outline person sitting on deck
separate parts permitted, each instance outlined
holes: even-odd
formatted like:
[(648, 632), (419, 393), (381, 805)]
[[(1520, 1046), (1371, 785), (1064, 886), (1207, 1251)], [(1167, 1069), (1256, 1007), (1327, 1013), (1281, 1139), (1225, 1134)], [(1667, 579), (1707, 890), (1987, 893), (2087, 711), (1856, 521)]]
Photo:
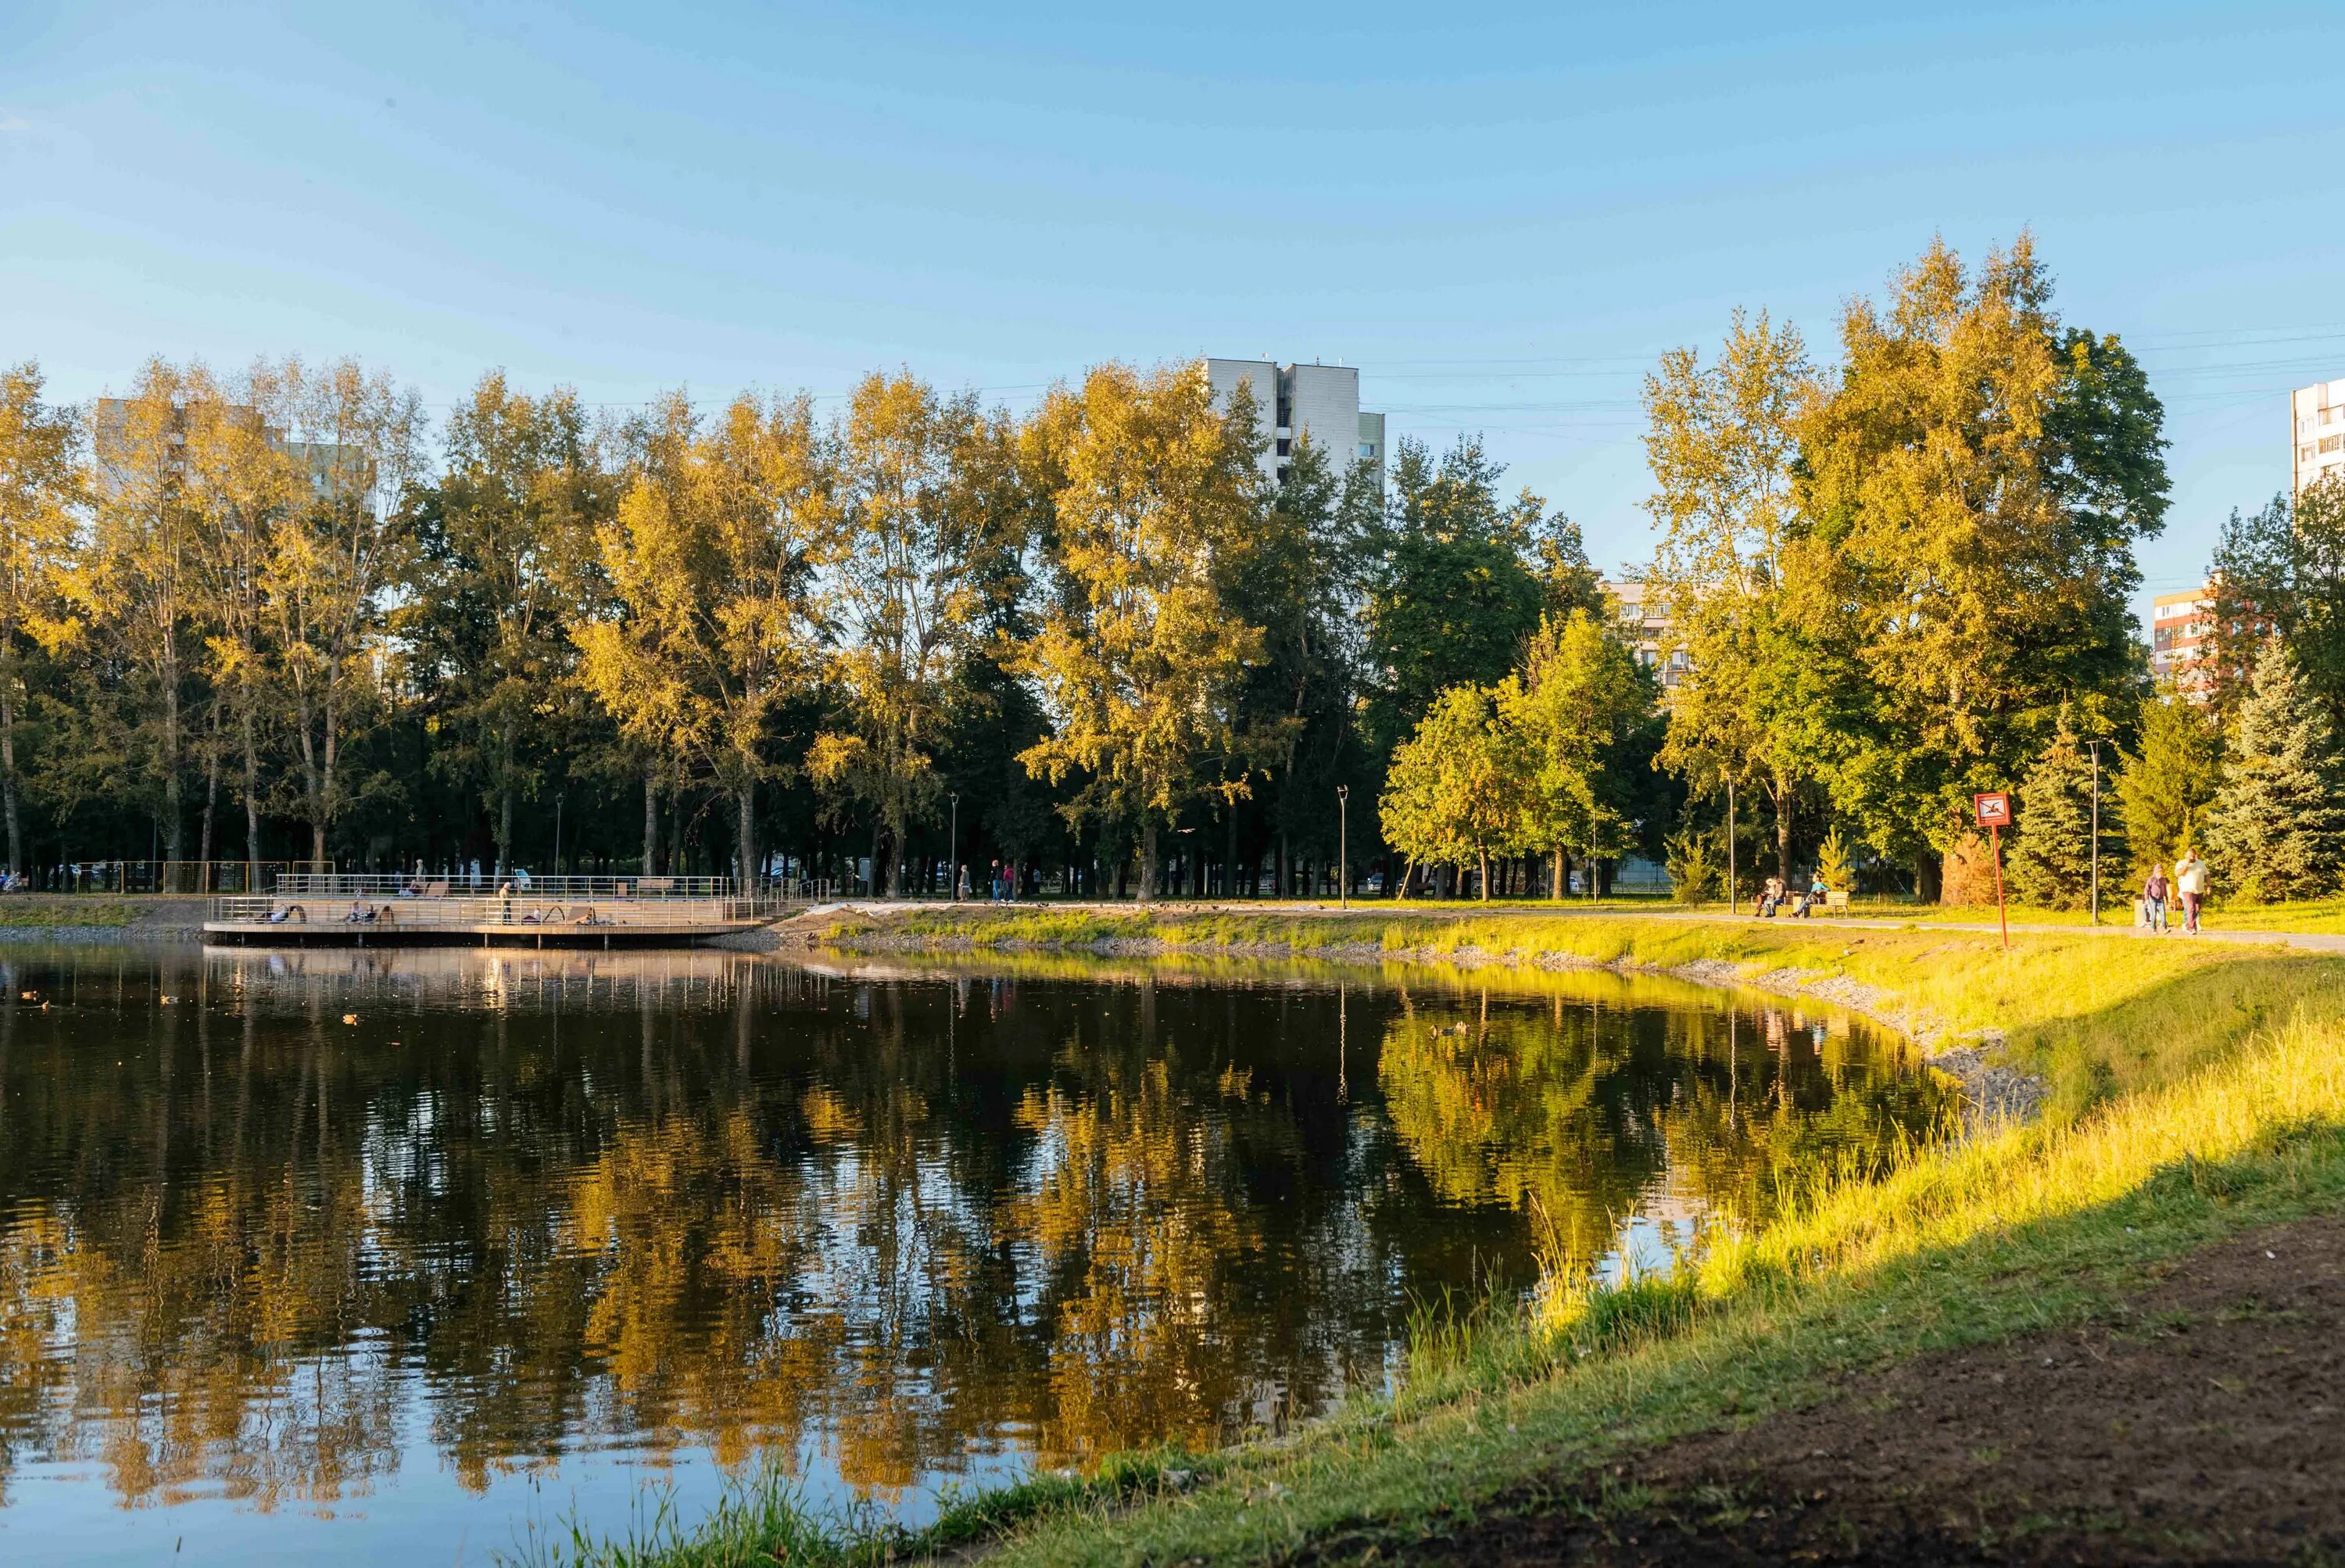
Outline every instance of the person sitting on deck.
[(355, 901), (345, 918), (347, 922), (371, 922), (375, 918), (375, 913), (371, 905), (363, 901)]

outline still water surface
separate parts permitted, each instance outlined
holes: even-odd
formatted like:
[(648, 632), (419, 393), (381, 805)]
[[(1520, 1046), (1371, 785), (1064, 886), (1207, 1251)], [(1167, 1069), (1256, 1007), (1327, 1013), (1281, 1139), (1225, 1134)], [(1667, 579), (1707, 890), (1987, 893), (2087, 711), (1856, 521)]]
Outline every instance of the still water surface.
[(0, 1561), (480, 1563), (513, 1549), (530, 1522), (623, 1530), (654, 1482), (692, 1512), (716, 1497), (726, 1466), (778, 1457), (819, 1501), (926, 1514), (938, 1492), (1166, 1441), (1203, 1446), (1305, 1418), (1394, 1374), (1413, 1302), (1529, 1281), (1542, 1254), (1599, 1268), (1666, 1249), (1700, 1221), (1761, 1218), (1780, 1181), (1934, 1126), (1945, 1093), (1859, 1020), (1695, 988), (1590, 972), (1514, 981), (1062, 961), (807, 965), (756, 955), (15, 950), (0, 962)]

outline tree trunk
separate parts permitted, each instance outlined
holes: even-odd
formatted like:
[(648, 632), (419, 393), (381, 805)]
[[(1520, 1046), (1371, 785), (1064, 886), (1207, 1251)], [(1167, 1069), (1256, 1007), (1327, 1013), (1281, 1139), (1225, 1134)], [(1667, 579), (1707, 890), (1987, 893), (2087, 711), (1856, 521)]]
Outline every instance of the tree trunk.
[(1772, 791), (1776, 808), (1778, 874), (1787, 890), (1792, 884), (1792, 785), (1789, 779), (1778, 777)]
[(181, 860), (183, 848), (182, 824), (183, 792), (179, 758), (180, 711), (178, 687), (178, 669), (175, 654), (166, 659), (166, 718), (162, 761), (165, 771), (165, 812), (164, 839), (167, 860)]
[(1489, 876), (1489, 857), (1486, 850), (1478, 852), (1479, 874), (1477, 888), (1479, 901), (1487, 903), (1490, 897)]
[(754, 887), (755, 846), (755, 780), (750, 779), (740, 785), (737, 791), (737, 859), (740, 893), (746, 896)]
[(1158, 881), (1160, 873), (1158, 825), (1152, 817), (1143, 823), (1138, 901), (1143, 904), (1153, 902), (1158, 895)]
[(643, 850), (641, 867), (643, 876), (657, 875), (656, 861), (659, 840), (659, 819), (658, 789), (655, 776), (647, 767), (644, 778)]
[(243, 748), (243, 799), (247, 822), (246, 859), (248, 868), (247, 892), (254, 891), (258, 879), (255, 873), (259, 858), (258, 758), (254, 719), (248, 694), (241, 719)]
[(1551, 890), (1551, 901), (1563, 901), (1567, 885), (1564, 850), (1558, 847), (1552, 850), (1553, 881)]
[(15, 755), (14, 745), (14, 703), (13, 678), (0, 677), (7, 682), (0, 687), (0, 805), (4, 805), (7, 842), (7, 872), (13, 876), (22, 871), (23, 860)]
[[(197, 860), (199, 865), (208, 865), (212, 859), (216, 835), (217, 803), (219, 779), (219, 757), (217, 742), (217, 727), (206, 759), (206, 788), (204, 806), (200, 817), (198, 853)], [(209, 891), (208, 884), (206, 881), (197, 891)]]
[(1914, 865), (1916, 896), (1919, 901), (1931, 904), (1938, 903), (1943, 892), (1943, 866), (1939, 858), (1925, 849), (1916, 851)]
[(512, 867), (511, 847), (513, 832), (513, 792), (509, 782), (501, 786), (499, 817), (496, 830), (496, 857), (495, 877), (502, 883)]
[(313, 860), (321, 865), (329, 861), (328, 840), (334, 808), (339, 751), (338, 712), (330, 685), (323, 709), (323, 759), (313, 810)]

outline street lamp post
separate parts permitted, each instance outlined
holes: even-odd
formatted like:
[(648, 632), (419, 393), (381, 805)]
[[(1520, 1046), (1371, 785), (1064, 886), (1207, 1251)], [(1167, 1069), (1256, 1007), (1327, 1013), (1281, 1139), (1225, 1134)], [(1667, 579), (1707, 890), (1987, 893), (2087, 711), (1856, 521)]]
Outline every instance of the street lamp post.
[(1339, 806), (1339, 874), (1338, 878), (1339, 909), (1348, 909), (1348, 861), (1347, 822), (1348, 784), (1339, 784), (1335, 790)]
[(566, 792), (558, 792), (556, 819), (553, 839), (553, 873), (559, 877), (562, 871), (561, 844), (562, 840), (562, 821)]
[(948, 794), (950, 804), (950, 830), (949, 839), (948, 880), (949, 901), (959, 902), (958, 852), (958, 791)]

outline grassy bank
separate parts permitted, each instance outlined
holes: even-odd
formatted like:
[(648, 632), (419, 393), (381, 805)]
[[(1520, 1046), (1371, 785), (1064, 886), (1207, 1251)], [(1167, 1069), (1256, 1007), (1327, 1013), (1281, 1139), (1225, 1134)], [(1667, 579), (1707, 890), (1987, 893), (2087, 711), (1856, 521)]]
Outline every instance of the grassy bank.
[(19, 893), (0, 897), (0, 928), (121, 928), (130, 926), (150, 911), (202, 904), (200, 900), (167, 895), (129, 895), (56, 893)]
[(917, 1537), (824, 1527), (794, 1507), (780, 1482), (752, 1483), (716, 1522), (621, 1547), (574, 1541), (547, 1560), (655, 1563), (863, 1561), (943, 1553), (984, 1533), (1002, 1564), (1274, 1561), (1307, 1552), (1349, 1561), (1450, 1531), (1493, 1503), (1522, 1504), (1593, 1475), (1609, 1460), (1660, 1441), (1828, 1398), (1848, 1374), (1933, 1350), (2085, 1321), (2125, 1320), (2130, 1298), (2170, 1260), (2242, 1229), (2345, 1206), (2345, 961), (2257, 950), (2035, 936), (2005, 959), (1994, 942), (1941, 932), (1878, 933), (1506, 917), (1458, 922), (1369, 917), (1335, 924), (1264, 917), (1077, 917), (1046, 911), (906, 921), (861, 934), (1007, 942), (1154, 940), (1190, 947), (1350, 946), (1414, 958), (1560, 955), (1758, 975), (1796, 969), (1872, 988), (1930, 1027), (2004, 1029), (2011, 1051), (2062, 1084), (2056, 1115), (1954, 1147), (1923, 1150), (1882, 1181), (1816, 1189), (1794, 1211), (1761, 1232), (1725, 1239), (1679, 1274), (1600, 1291), (1561, 1280), (1524, 1311), (1426, 1327), (1398, 1395), (1360, 1399), (1293, 1441), (1199, 1457), (1136, 1457), (1085, 1480), (1051, 1478), (960, 1504)]
[(1928, 929), (1857, 932), (1792, 922), (1723, 923), (1520, 913), (1457, 916), (1447, 913), (1113, 912), (1036, 906), (1019, 910), (928, 909), (882, 921), (840, 922), (839, 940), (1068, 948), (1145, 943), (1189, 952), (1385, 954), (1396, 961), (1581, 962), (1692, 971), (1719, 981), (1788, 977), (1826, 997), (1840, 993), (1934, 1044), (1993, 1031), (2011, 1062), (2048, 1080), (2056, 1113), (2074, 1115), (2112, 1095), (2167, 1080), (2290, 1012), (2334, 970), (2333, 962), (2281, 949), (2109, 939), (2051, 931), (2033, 932), (2006, 953), (1993, 938)]

